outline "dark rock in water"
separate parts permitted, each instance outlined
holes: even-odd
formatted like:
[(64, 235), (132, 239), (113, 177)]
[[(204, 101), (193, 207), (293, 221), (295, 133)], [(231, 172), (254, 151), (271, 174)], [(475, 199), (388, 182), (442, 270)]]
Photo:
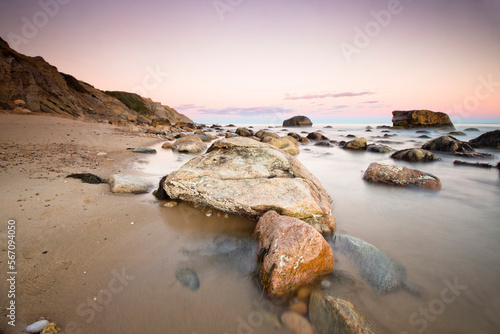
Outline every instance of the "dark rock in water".
[(356, 138), (356, 136), (351, 134), (349, 134), (345, 136), (347, 137), (345, 138)]
[(423, 130), (417, 130), (416, 133), (422, 133), (429, 134), (430, 132), (431, 131)]
[(334, 128), (332, 126), (328, 125), (329, 126), (324, 126), (324, 128), (328, 128), (329, 129)]
[(472, 132), (479, 132), (480, 130), (476, 128), (467, 128), (463, 131)]
[(473, 152), (474, 150), (470, 144), (463, 142), (451, 136), (442, 136), (432, 140), (424, 144), (421, 148), (425, 150), (437, 151), (456, 152)]
[(393, 151), (394, 150), (390, 147), (385, 145), (371, 144), (367, 146), (367, 151), (378, 153), (389, 153)]
[(193, 291), (197, 290), (200, 286), (200, 283), (197, 275), (196, 272), (188, 268), (181, 268), (176, 271), (175, 276), (178, 281), (185, 287), (189, 288)]
[(485, 133), (478, 137), (469, 141), (470, 144), (475, 147), (491, 147), (500, 148), (500, 130), (496, 130), (489, 132)]
[(459, 165), (475, 167), (484, 168), (494, 168), (494, 166), (490, 164), (484, 163), (474, 163), (466, 162), (458, 160), (455, 160), (454, 163), (454, 165)]
[(366, 138), (357, 138), (355, 139), (350, 141), (345, 144), (344, 149), (357, 150), (366, 150), (367, 148), (367, 142)]
[(80, 173), (78, 174), (71, 174), (66, 177), (68, 178), (72, 178), (81, 179), (81, 181), (85, 183), (94, 184), (104, 183), (107, 182), (98, 176), (90, 173)]
[(310, 320), (318, 334), (374, 334), (375, 332), (371, 325), (357, 312), (353, 304), (348, 301), (330, 296), (323, 292), (316, 290), (312, 292), (309, 303), (309, 316)]
[(415, 169), (410, 169), (405, 167), (393, 165), (375, 163), (371, 163), (363, 175), (363, 179), (369, 182), (386, 184), (403, 187), (418, 187), (433, 190), (440, 190), (442, 185), (440, 179), (434, 176)]
[(288, 136), (292, 137), (296, 139), (298, 142), (302, 137), (298, 134), (293, 132), (289, 132), (291, 133), (288, 133)]
[(427, 135), (422, 135), (417, 138), (427, 139), (430, 139), (431, 137)]
[(449, 117), (446, 113), (439, 112), (435, 112), (428, 110), (411, 110), (409, 111), (393, 111), (393, 116), (392, 120), (393, 124), (393, 127), (400, 127), (408, 129), (413, 128), (422, 128), (433, 127), (444, 128), (442, 127), (450, 128), (454, 128), (453, 124)]
[(455, 136), (465, 136), (467, 135), (463, 132), (459, 131), (452, 131), (448, 133), (448, 135)]
[(239, 127), (241, 128), (237, 128), (236, 133), (237, 134), (240, 136), (245, 137), (250, 137), (254, 135), (254, 132), (251, 130), (247, 128)]
[(453, 154), (464, 158), (478, 158), (491, 159), (495, 158), (495, 156), (491, 154), (487, 153), (475, 152), (457, 152)]
[(330, 141), (324, 140), (320, 141), (319, 141), (314, 144), (315, 146), (332, 147), (333, 145)]
[(333, 250), (344, 254), (359, 271), (361, 275), (373, 289), (378, 294), (384, 294), (396, 291), (400, 289), (404, 289), (413, 294), (417, 295), (419, 294), (415, 287), (407, 279), (406, 269), (402, 265), (374, 246), (364, 241), (351, 236), (343, 235), (336, 235), (332, 246)]
[(168, 176), (169, 175), (165, 175), (165, 176), (161, 178), (158, 188), (154, 191), (153, 190), (153, 195), (159, 200), (169, 200), (170, 198), (162, 186)]
[(291, 118), (284, 121), (283, 122), (283, 127), (290, 126), (312, 126), (312, 122), (311, 121), (308, 117), (304, 116), (295, 116)]
[(416, 148), (414, 149), (407, 149), (398, 151), (391, 155), (391, 158), (399, 160), (402, 160), (410, 162), (427, 162), (441, 160), (441, 158), (434, 153), (426, 150)]
[(371, 130), (374, 128), (370, 126), (366, 126), (365, 129), (367, 130)]
[(328, 138), (319, 132), (312, 132), (314, 133), (309, 133), (307, 136), (308, 139), (313, 140), (318, 140), (316, 141), (323, 140), (329, 140)]
[(157, 153), (156, 149), (141, 147), (140, 147), (133, 150), (134, 153), (149, 154), (155, 154)]
[(376, 129), (388, 129), (391, 127), (387, 125), (383, 125), (381, 126), (377, 126)]

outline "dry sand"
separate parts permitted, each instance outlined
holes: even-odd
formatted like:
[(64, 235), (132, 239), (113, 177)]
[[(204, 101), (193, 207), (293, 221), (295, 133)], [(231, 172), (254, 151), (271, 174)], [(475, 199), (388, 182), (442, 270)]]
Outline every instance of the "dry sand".
[[(130, 133), (111, 125), (87, 122), (45, 115), (25, 115), (0, 113), (0, 183), (2, 187), (0, 195), (1, 216), (0, 220), (1, 278), (7, 274), (7, 225), (10, 218), (16, 221), (16, 328), (9, 326), (5, 317), (0, 322), (0, 332), (17, 333), (42, 316), (54, 321), (66, 321), (75, 317), (75, 309), (67, 310), (70, 300), (88, 297), (88, 293), (82, 293), (82, 287), (97, 292), (102, 288), (102, 282), (109, 281), (110, 268), (120, 268), (120, 256), (111, 257), (108, 255), (119, 252), (117, 245), (119, 240), (130, 238), (131, 222), (146, 221), (151, 212), (151, 206), (143, 205), (132, 195), (114, 195), (109, 193), (109, 184), (94, 185), (81, 183), (80, 180), (65, 178), (69, 173), (90, 172), (105, 177), (117, 172), (128, 172), (131, 161), (138, 156), (126, 148), (148, 146), (161, 140), (157, 137)], [(7, 282), (3, 278), (0, 283), (2, 315), (7, 315)], [(108, 154), (98, 156), (99, 151)]]

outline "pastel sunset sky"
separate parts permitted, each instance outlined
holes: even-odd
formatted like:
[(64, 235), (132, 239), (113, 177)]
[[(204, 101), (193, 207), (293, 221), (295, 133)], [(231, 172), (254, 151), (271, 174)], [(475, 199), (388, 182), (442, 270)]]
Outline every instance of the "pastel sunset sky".
[(219, 0), (39, 0), (0, 1), (0, 35), (17, 51), (32, 56), (39, 55), (58, 69), (103, 90), (118, 90), (135, 92), (175, 108), (200, 123), (277, 123), (293, 115), (307, 115), (316, 123), (374, 122), (390, 123), (392, 110), (426, 109), (447, 112), (455, 123), (500, 122), (500, 0)]

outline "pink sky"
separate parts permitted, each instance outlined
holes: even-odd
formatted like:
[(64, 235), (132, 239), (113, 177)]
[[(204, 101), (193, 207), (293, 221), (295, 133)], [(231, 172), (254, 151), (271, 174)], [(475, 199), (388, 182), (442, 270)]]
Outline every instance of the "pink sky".
[(303, 114), (318, 122), (390, 122), (392, 110), (425, 109), (448, 112), (455, 123), (482, 122), (500, 122), (500, 0), (436, 0), (404, 1), (350, 0), (155, 0), (135, 1), (17, 0), (0, 2), (0, 36), (9, 42), (14, 49), (31, 56), (40, 55), (60, 70), (104, 90), (134, 91), (177, 109), (198, 122), (215, 123), (260, 123), (279, 122), (292, 115)]

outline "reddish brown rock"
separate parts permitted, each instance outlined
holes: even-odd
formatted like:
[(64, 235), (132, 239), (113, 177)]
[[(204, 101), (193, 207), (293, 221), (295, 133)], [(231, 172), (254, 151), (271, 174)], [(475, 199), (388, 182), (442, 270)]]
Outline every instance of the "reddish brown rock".
[(431, 190), (437, 190), (441, 189), (441, 181), (436, 177), (421, 171), (400, 166), (375, 163), (371, 163), (362, 178), (370, 182), (378, 183), (382, 183), (399, 186), (408, 187), (419, 187)]
[(320, 233), (310, 225), (298, 219), (280, 215), (274, 211), (269, 211), (259, 219), (254, 233), (258, 239), (260, 247), (259, 257), (261, 261), (260, 276), (262, 284), (266, 290), (272, 294), (282, 294), (313, 281), (319, 276), (333, 272), (334, 260), (332, 249)]
[(393, 111), (393, 116), (392, 121), (394, 127), (412, 128), (443, 127), (450, 128), (454, 128), (453, 124), (449, 117), (446, 113), (439, 112), (435, 112), (428, 110), (411, 110), (409, 111)]

